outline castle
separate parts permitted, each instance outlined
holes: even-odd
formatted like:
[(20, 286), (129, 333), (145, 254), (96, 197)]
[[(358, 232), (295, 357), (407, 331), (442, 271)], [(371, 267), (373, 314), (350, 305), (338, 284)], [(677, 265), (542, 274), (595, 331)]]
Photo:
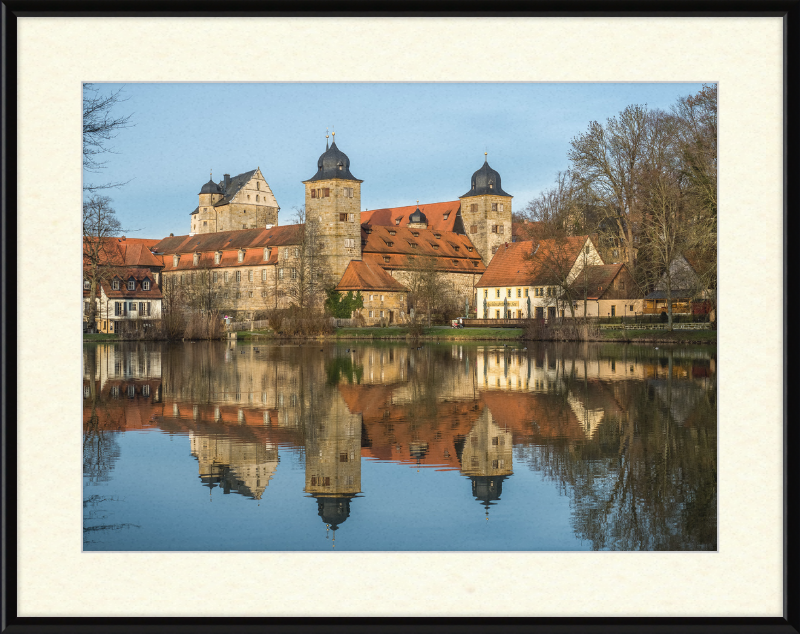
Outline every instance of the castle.
[(259, 168), (231, 178), (227, 173), (219, 184), (210, 179), (200, 190), (197, 208), (191, 213), (190, 234), (164, 238), (152, 248), (164, 261), (162, 287), (170, 283), (188, 287), (204, 279), (203, 285), (214, 290), (219, 310), (249, 314), (296, 304), (304, 307), (323, 296), (326, 288), (363, 293), (364, 307), (360, 312), (367, 323), (395, 323), (407, 320), (409, 285), (421, 262), (436, 269), (449, 283), (455, 303), (475, 305), (475, 286), (498, 247), (512, 239), (512, 196), (503, 190), (499, 173), (490, 167), (487, 161), (472, 175), (468, 192), (452, 201), (361, 211), (362, 183), (350, 170), (350, 159), (336, 146), (335, 138), (318, 159), (314, 175), (305, 181), (305, 220), (304, 224), (278, 225), (279, 205)]

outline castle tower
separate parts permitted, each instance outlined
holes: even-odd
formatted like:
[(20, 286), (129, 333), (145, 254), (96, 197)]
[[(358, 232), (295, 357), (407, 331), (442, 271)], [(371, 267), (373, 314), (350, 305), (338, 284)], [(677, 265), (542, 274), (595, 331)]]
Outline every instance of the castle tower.
[(306, 233), (312, 232), (323, 265), (322, 270), (326, 277), (325, 284), (338, 283), (351, 260), (361, 260), (361, 180), (355, 178), (350, 172), (350, 159), (336, 147), (335, 139), (327, 150), (318, 158), (318, 170), (312, 178), (303, 182), (305, 186)]
[(490, 167), (486, 158), (483, 166), (472, 175), (470, 191), (461, 196), (461, 213), (467, 234), (481, 256), (486, 266), (501, 244), (512, 241), (512, 218), (511, 195), (502, 190), (500, 174)]
[(318, 514), (327, 528), (335, 532), (338, 528), (349, 516), (351, 500), (360, 493), (361, 483), (361, 439), (362, 427), (361, 414), (351, 414), (339, 393), (325, 415), (307, 427), (305, 478), (305, 492), (317, 500)]

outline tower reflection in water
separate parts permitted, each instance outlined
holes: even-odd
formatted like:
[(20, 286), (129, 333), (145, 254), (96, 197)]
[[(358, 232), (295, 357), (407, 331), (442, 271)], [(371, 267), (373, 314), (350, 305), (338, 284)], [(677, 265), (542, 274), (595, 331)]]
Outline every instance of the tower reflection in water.
[[(85, 473), (98, 482), (108, 482), (119, 456), (112, 433), (158, 428), (172, 436), (188, 437), (191, 454), (197, 459), (197, 475), (213, 501), (213, 488), (260, 501), (279, 480), (281, 458), (304, 470), (304, 481), (293, 495), (314, 499), (320, 529), (335, 543), (337, 532), (356, 510), (378, 510), (388, 483), (371, 481), (371, 491), (362, 492), (362, 460), (459, 474), (488, 521), (515, 473), (537, 472), (570, 497), (573, 530), (597, 549), (707, 549), (715, 547), (716, 358), (713, 352), (700, 349), (657, 351), (633, 347), (621, 354), (598, 347), (540, 346), (528, 353), (497, 346), (361, 347), (269, 346), (256, 353), (251, 346), (195, 345), (179, 347), (106, 345), (85, 349), (84, 403)], [(636, 496), (610, 486), (618, 481), (635, 488)], [(636, 518), (637, 524), (628, 530), (616, 518)], [(643, 529), (647, 522), (658, 524), (660, 533)], [(353, 507), (354, 498), (369, 497)], [(625, 505), (636, 504), (635, 515)]]

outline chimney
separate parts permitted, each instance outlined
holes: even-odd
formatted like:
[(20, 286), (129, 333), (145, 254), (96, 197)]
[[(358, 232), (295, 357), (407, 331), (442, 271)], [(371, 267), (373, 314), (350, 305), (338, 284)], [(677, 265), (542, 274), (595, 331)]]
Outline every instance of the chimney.
[(174, 233), (170, 233), (170, 235), (169, 233), (170, 237), (174, 237)]
[(123, 235), (120, 240), (121, 241), (125, 241), (126, 239), (127, 238)]
[(226, 193), (229, 187), (230, 183), (230, 175), (228, 174), (224, 174), (224, 180)]

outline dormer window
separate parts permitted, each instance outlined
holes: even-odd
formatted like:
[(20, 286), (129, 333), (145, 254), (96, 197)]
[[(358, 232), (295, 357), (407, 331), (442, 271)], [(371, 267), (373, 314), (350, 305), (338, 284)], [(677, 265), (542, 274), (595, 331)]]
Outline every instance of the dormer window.
[(219, 264), (221, 260), (221, 254), (220, 252), (216, 252), (214, 258), (214, 262), (215, 264)]
[(245, 251), (241, 249), (238, 252), (238, 262), (242, 262), (244, 258)]
[(443, 220), (447, 220), (449, 216), (449, 213), (447, 213), (443, 215)]
[(477, 260), (475, 261), (473, 261), (473, 263), (474, 267), (478, 267), (479, 264)]
[(83, 286), (84, 290), (90, 290), (90, 282), (87, 278), (85, 281), (84, 279)]
[(412, 232), (412, 235), (415, 237), (419, 237), (419, 232)]
[(200, 254), (198, 253), (194, 253), (193, 256), (193, 265), (196, 266), (199, 264)]
[(396, 235), (396, 231), (392, 230), (389, 230), (389, 234), (392, 236)]
[(264, 260), (268, 260), (270, 256), (270, 249), (268, 248), (264, 248), (263, 254), (263, 258)]
[(441, 234), (437, 233), (435, 233), (434, 236), (436, 239), (440, 239), (441, 238)]
[(452, 263), (457, 265), (458, 264), (458, 260), (456, 259), (452, 259)]
[(473, 251), (473, 247), (467, 247), (467, 249), (470, 253), (471, 252)]
[(436, 250), (438, 250), (439, 246), (438, 244), (431, 243), (432, 248)]
[(173, 267), (177, 267), (179, 262), (180, 256), (176, 254), (176, 255), (173, 256)]
[(458, 246), (452, 245), (455, 251), (459, 251), (460, 249), (460, 247)]
[(134, 279), (130, 279), (127, 283), (127, 289), (130, 291), (134, 291), (136, 287), (136, 282)]
[(384, 256), (383, 259), (385, 263), (389, 263), (390, 261), (390, 257), (388, 256)]
[(413, 242), (408, 243), (410, 244), (411, 248), (417, 248), (417, 243)]
[(397, 218), (395, 222), (396, 225), (399, 225), (401, 221), (401, 218)]
[(149, 280), (145, 280), (142, 282), (142, 286), (143, 290), (148, 291), (150, 290), (150, 282)]
[(113, 280), (111, 286), (112, 286), (112, 290), (118, 290), (120, 289), (120, 285), (119, 280), (115, 280), (117, 279)]
[(388, 241), (384, 240), (385, 244), (390, 247), (394, 246), (392, 241)]

